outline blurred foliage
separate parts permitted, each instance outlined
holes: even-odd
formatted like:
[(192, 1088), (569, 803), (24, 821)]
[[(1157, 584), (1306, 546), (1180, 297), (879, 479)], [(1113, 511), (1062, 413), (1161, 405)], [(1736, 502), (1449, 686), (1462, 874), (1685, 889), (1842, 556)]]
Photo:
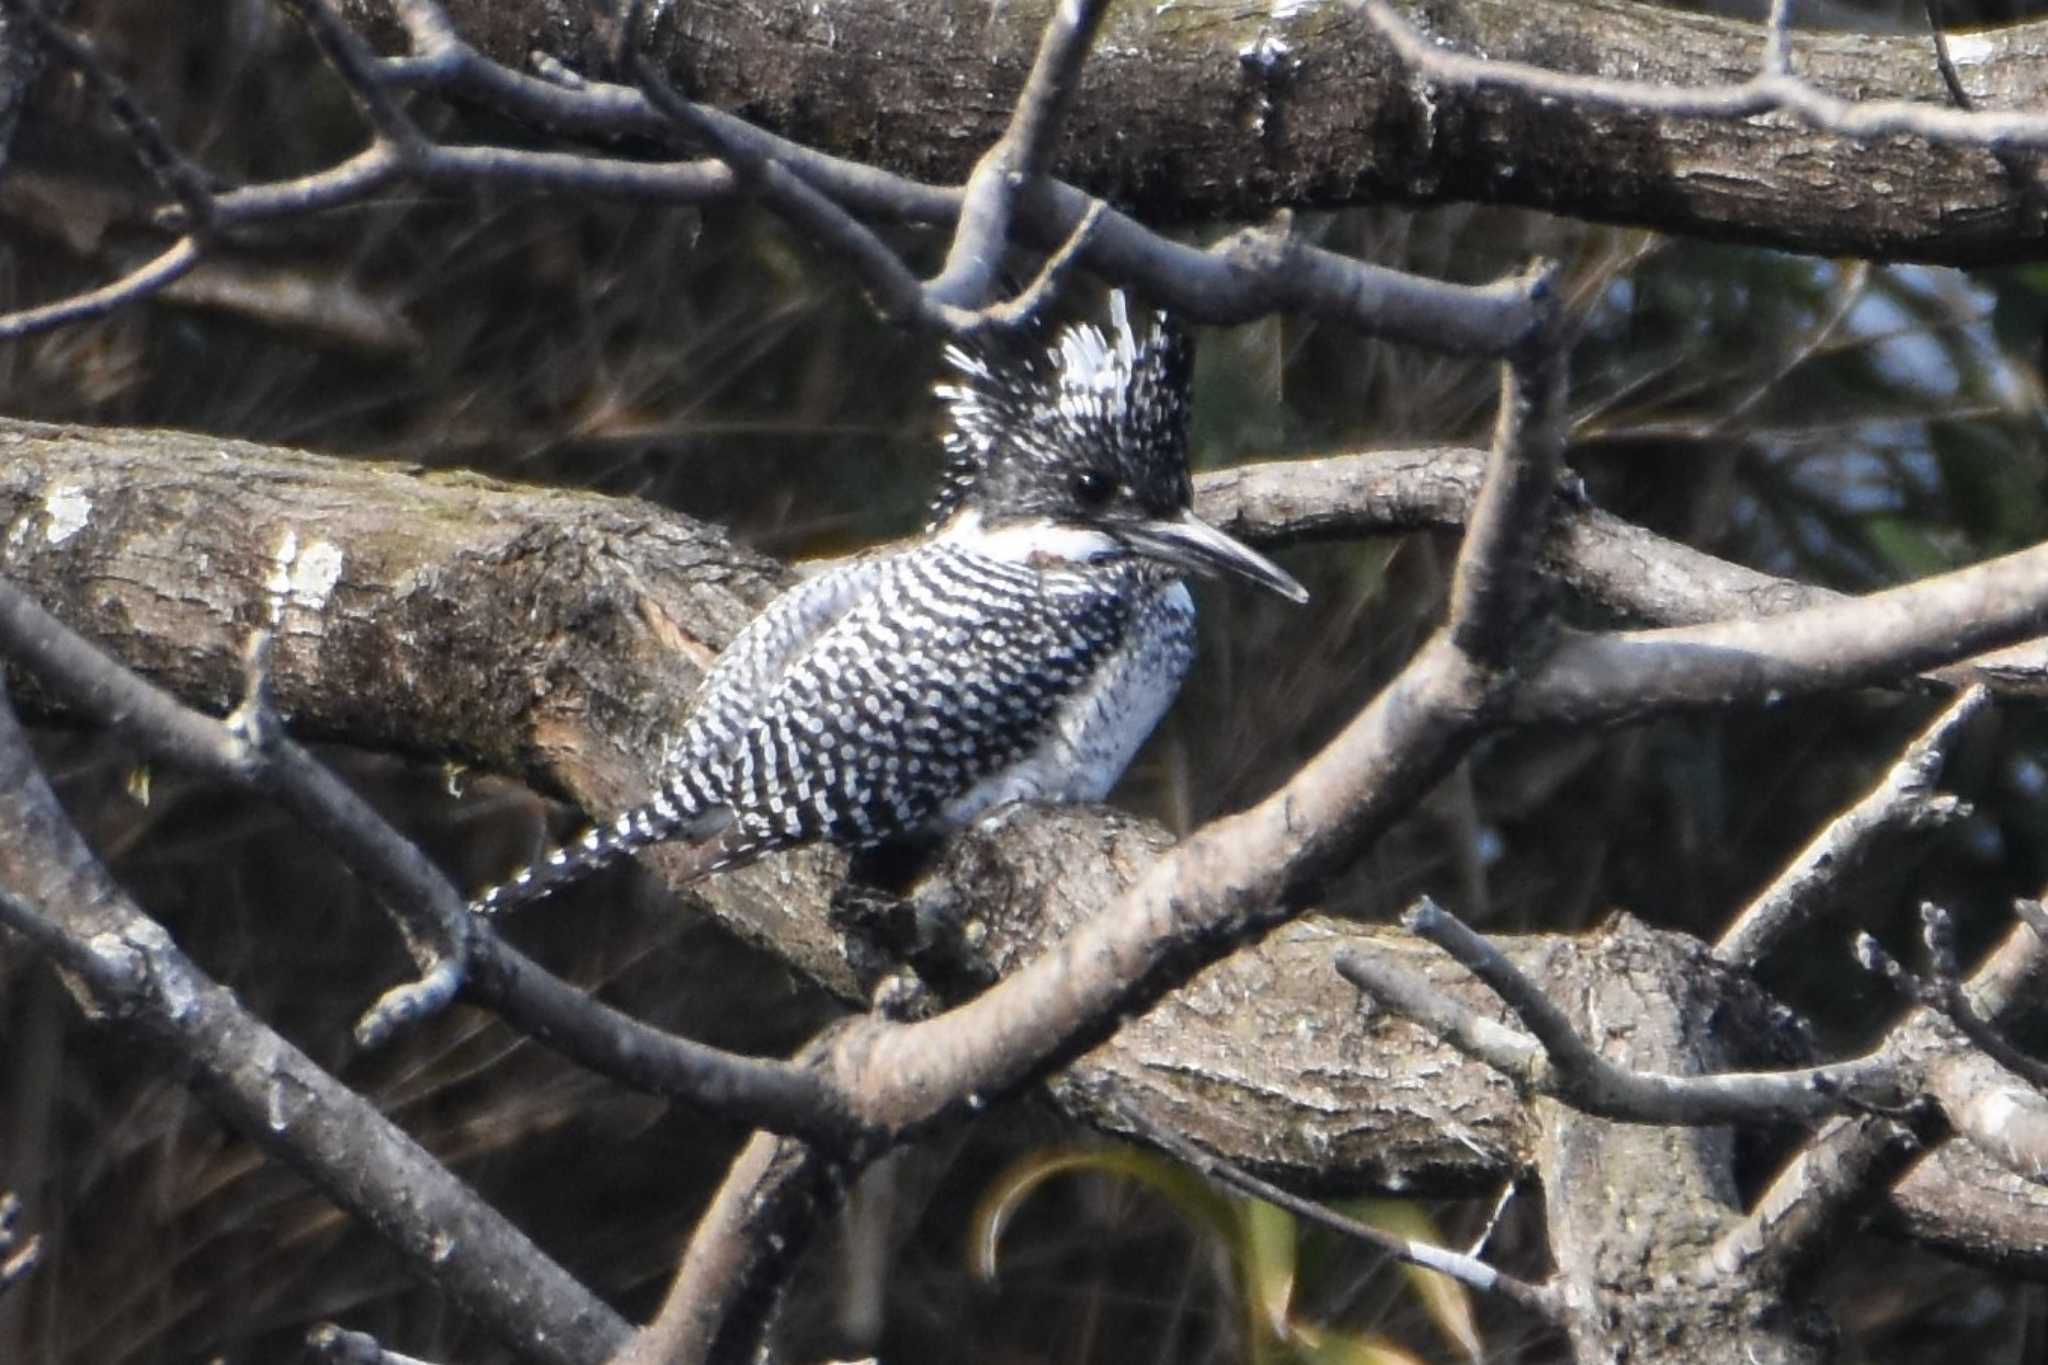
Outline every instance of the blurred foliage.
[[(1239, 1354), (1258, 1365), (1340, 1365), (1414, 1365), (1420, 1359), (1382, 1332), (1331, 1324), (1303, 1306), (1312, 1294), (1302, 1283), (1330, 1267), (1294, 1214), (1271, 1204), (1224, 1193), (1195, 1173), (1166, 1157), (1127, 1148), (1094, 1147), (1074, 1150), (1047, 1148), (1033, 1153), (993, 1179), (975, 1213), (970, 1255), (975, 1273), (991, 1283), (999, 1276), (1001, 1238), (1020, 1210), (1049, 1179), (1073, 1175), (1134, 1183), (1152, 1193), (1225, 1254), (1229, 1281), (1244, 1315)], [(1485, 1358), (1467, 1290), (1434, 1270), (1382, 1265), (1407, 1283), (1421, 1312), (1466, 1360)], [(1441, 1234), (1421, 1206), (1407, 1201), (1355, 1201), (1346, 1213), (1388, 1234), (1440, 1245)], [(1365, 1284), (1356, 1278), (1357, 1255), (1337, 1257), (1347, 1271), (1342, 1300), (1356, 1300)]]
[[(935, 465), (934, 345), (880, 328), (843, 270), (749, 206), (686, 211), (436, 190), (252, 235), (158, 304), (0, 349), (0, 409), (60, 421), (167, 425), (629, 493), (720, 523), (778, 555), (834, 552), (913, 529)], [(1464, 207), (1301, 216), (1295, 228), (1331, 249), (1449, 279), (1485, 280), (1540, 252), (1561, 258), (1583, 336), (1574, 355), (1575, 466), (1600, 504), (1695, 546), (1774, 572), (1860, 591), (2041, 540), (2046, 519), (2040, 370), (2048, 274), (1860, 267)], [(646, 1312), (738, 1134), (596, 1082), (469, 1012), (384, 1055), (356, 1055), (346, 1031), (404, 960), (355, 882), (276, 812), (162, 772), (137, 785), (132, 754), (56, 727), (43, 750), (68, 804), (122, 879), (203, 963), (308, 1052), (371, 1096), (626, 1312)], [(502, 1353), (289, 1174), (261, 1163), (152, 1061), (86, 1026), (48, 972), (8, 944), (0, 964), (0, 1170), (47, 1241), (46, 1268), (0, 1303), (0, 1358), (56, 1364), (292, 1359), (306, 1324), (332, 1315), (428, 1358), (486, 1362)], [(1334, 911), (1383, 919), (1425, 891), (1494, 930), (1584, 928), (1613, 907), (1709, 936), (1926, 721), (1935, 699), (1873, 692), (1590, 734), (1522, 734), (1490, 743), (1328, 893)], [(1210, 1242), (1178, 1210), (1103, 1180), (1053, 1182), (1015, 1214), (998, 1286), (977, 1282), (965, 1260), (971, 1210), (1012, 1162), (1045, 1160), (1076, 1135), (1025, 1103), (883, 1165), (815, 1261), (788, 1328), (804, 1347), (925, 1361), (1249, 1360)], [(1437, 621), (1453, 544), (1416, 536), (1284, 555), (1316, 595), (1306, 610), (1205, 587), (1198, 676), (1118, 798), (1182, 829), (1268, 791), (1353, 714)], [(1312, 322), (1281, 318), (1202, 338), (1196, 439), (1201, 464), (1401, 442), (1485, 440), (1497, 383), (1491, 365), (1397, 348)], [(263, 0), (127, 6), (94, 0), (73, 10), (182, 147), (230, 179), (308, 170), (360, 143), (354, 113), (296, 32)], [(653, 1022), (750, 1051), (787, 1052), (833, 1009), (761, 956), (651, 903), (628, 875), (516, 926), (541, 958)], [(1938, 840), (1899, 839), (1843, 890), (1843, 913), (1911, 958), (1913, 906), (1941, 899), (1980, 947), (2048, 874), (2048, 773), (2040, 715), (2008, 706), (1963, 745), (1949, 773), (1978, 814)], [(148, 187), (74, 82), (50, 78), (0, 192), (0, 306), (41, 299), (104, 279), (146, 250)], [(508, 785), (336, 750), (333, 761), (468, 885), (484, 882), (575, 820)], [(1963, 1270), (1899, 1277), (1882, 1248), (1836, 1286), (1857, 1359), (1912, 1361), (1959, 1301), (1984, 1310), (1932, 1339), (1981, 1360), (2041, 1332), (2040, 1298)], [(1841, 922), (1818, 925), (1772, 967), (1769, 981), (1835, 1045), (1868, 1036), (1897, 1006), (1850, 965)], [(1414, 1297), (1364, 1253), (1299, 1236), (1349, 1292), (1347, 1323), (1417, 1314)], [(1491, 1360), (1557, 1360), (1559, 1344), (1484, 1302), (1477, 1331)], [(1493, 1243), (1504, 1264), (1541, 1271), (1541, 1210), (1514, 1213)], [(473, 112), (425, 111), (449, 137), (532, 139)], [(1483, 1209), (1437, 1210), (1453, 1241), (1483, 1222)], [(935, 240), (901, 235), (914, 265), (935, 263)], [(1425, 1355), (1443, 1346), (1426, 1333), (1395, 1333)]]

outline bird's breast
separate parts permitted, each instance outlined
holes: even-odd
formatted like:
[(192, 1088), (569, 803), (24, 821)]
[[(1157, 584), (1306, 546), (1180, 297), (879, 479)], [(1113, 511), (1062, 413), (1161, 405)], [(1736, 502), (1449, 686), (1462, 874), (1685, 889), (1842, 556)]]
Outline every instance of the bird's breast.
[(964, 826), (995, 807), (1015, 801), (1099, 801), (1107, 795), (1176, 697), (1194, 654), (1194, 606), (1184, 583), (1173, 581), (1136, 586), (1135, 616), (1119, 641), (1091, 664), (1083, 681), (1063, 698), (1040, 735), (1017, 759), (971, 785), (942, 807), (936, 823), (948, 829)]

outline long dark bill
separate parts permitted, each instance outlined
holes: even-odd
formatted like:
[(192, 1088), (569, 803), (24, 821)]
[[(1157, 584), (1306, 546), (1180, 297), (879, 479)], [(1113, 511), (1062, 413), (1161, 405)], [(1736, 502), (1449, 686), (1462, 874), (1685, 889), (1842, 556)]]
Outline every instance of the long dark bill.
[(1271, 591), (1297, 604), (1308, 602), (1309, 593), (1298, 581), (1269, 559), (1187, 512), (1177, 519), (1144, 521), (1134, 526), (1119, 527), (1116, 534), (1134, 549), (1197, 574), (1235, 577)]

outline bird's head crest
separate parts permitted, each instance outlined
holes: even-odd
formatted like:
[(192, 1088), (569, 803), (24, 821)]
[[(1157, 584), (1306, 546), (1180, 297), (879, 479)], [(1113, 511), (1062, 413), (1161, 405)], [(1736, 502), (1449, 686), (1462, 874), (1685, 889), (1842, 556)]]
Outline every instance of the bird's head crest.
[(1068, 326), (1047, 346), (1035, 338), (977, 347), (948, 346), (944, 355), (955, 376), (934, 390), (948, 405), (947, 466), (927, 527), (934, 531), (966, 506), (990, 519), (1053, 516), (1092, 509), (1109, 489), (1136, 512), (1158, 515), (1187, 508), (1191, 493), (1187, 464), (1188, 394), (1192, 352), (1186, 333), (1168, 316), (1158, 313), (1142, 332), (1132, 325), (1127, 299), (1120, 291), (1111, 293), (1108, 332), (1090, 322)]

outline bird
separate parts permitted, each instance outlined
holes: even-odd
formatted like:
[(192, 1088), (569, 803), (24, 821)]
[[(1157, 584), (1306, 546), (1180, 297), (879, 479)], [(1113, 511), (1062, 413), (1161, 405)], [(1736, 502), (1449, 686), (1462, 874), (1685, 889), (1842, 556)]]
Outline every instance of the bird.
[(948, 411), (944, 471), (921, 536), (905, 546), (854, 559), (786, 590), (761, 611), (712, 662), (679, 733), (665, 744), (655, 795), (481, 893), (469, 908), (490, 915), (536, 899), (650, 845), (682, 839), (696, 850), (683, 873), (693, 880), (799, 844), (827, 841), (858, 850), (947, 834), (1009, 803), (1101, 801), (1175, 698), (1195, 655), (1195, 609), (1187, 576), (1228, 576), (1302, 604), (1308, 591), (1276, 563), (1194, 516), (1187, 455), (1192, 342), (1172, 315), (1156, 311), (1141, 330), (1120, 290), (1108, 298), (1108, 329), (1076, 322), (1047, 343), (1043, 331), (946, 347), (950, 376), (933, 389)]

